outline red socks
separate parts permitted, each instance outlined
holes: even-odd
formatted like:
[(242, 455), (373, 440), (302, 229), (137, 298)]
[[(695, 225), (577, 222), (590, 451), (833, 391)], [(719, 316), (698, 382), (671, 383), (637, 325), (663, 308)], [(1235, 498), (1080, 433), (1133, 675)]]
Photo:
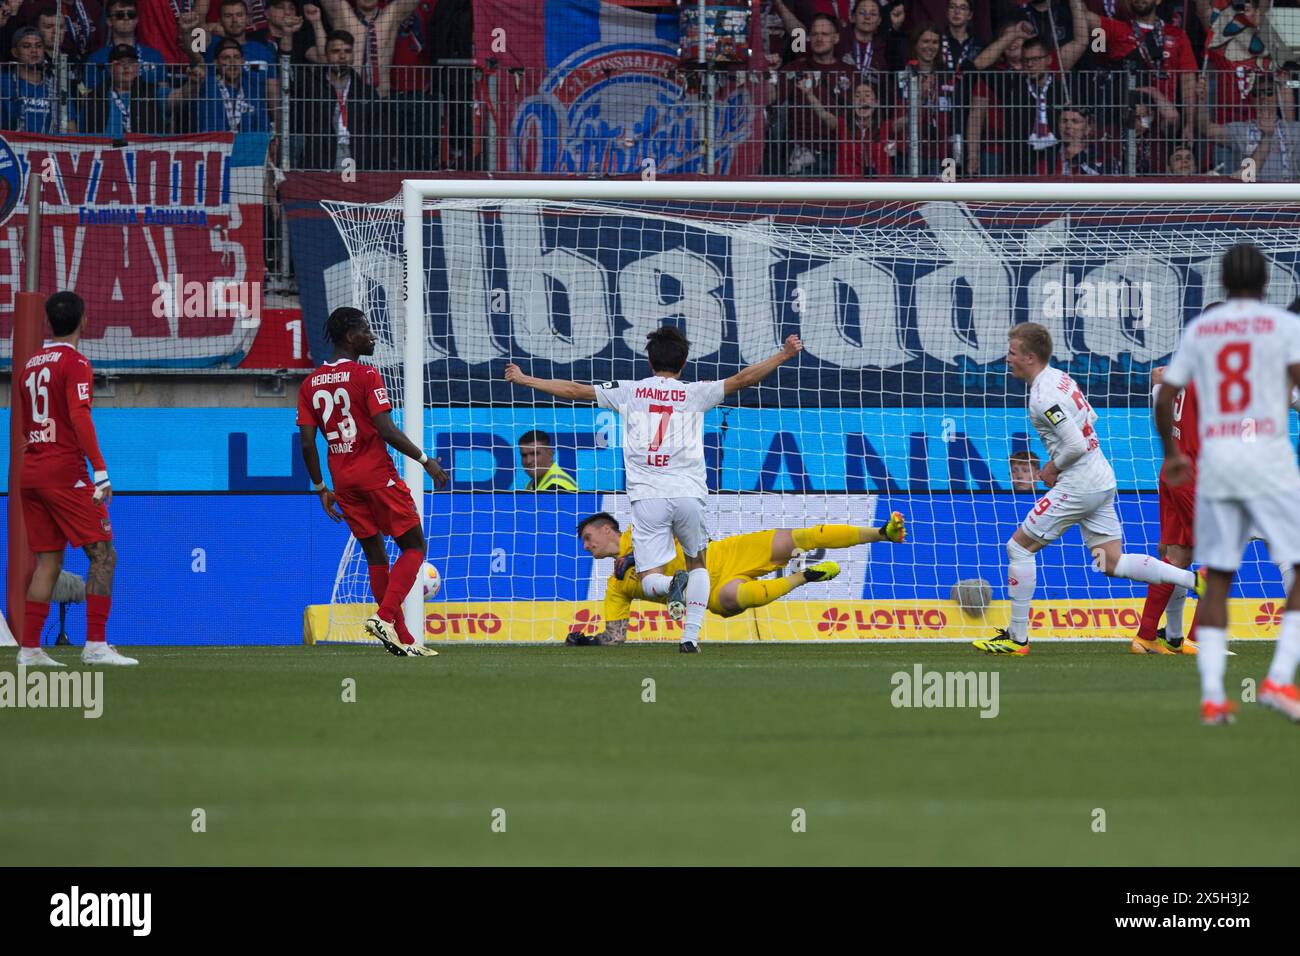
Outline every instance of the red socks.
[(414, 585), (424, 560), (423, 552), (417, 549), (403, 550), (391, 568), (388, 583), (378, 611), (379, 618), (392, 624), (398, 619), (401, 604)]
[(48, 615), (50, 604), (46, 602), (38, 602), (27, 599), (25, 603), (25, 610), (23, 631), (21, 642), (22, 648), (36, 648), (40, 646), (40, 636)]
[[(390, 578), (390, 568), (385, 565), (368, 565), (372, 593), (378, 603), (382, 603), (387, 592)], [(410, 633), (401, 614), (396, 612), (394, 622), (401, 644), (414, 644), (414, 638)], [(402, 599), (398, 598), (398, 608)], [(412, 578), (412, 587), (415, 582)]]
[(1165, 611), (1173, 593), (1174, 585), (1170, 584), (1153, 584), (1148, 586), (1147, 595), (1143, 605), (1142, 616), (1137, 636), (1145, 640), (1152, 640), (1156, 638), (1160, 619)]
[(106, 641), (106, 625), (110, 610), (111, 602), (111, 597), (93, 594), (86, 594), (87, 612), (87, 643)]

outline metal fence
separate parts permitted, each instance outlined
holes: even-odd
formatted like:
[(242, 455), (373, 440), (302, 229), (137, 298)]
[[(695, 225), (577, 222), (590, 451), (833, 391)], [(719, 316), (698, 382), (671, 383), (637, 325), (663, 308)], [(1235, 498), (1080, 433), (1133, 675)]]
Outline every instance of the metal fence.
[(273, 284), (288, 277), (287, 231), (276, 200), (277, 173), (295, 170), (362, 172), (490, 171), (593, 176), (636, 173), (652, 163), (658, 173), (816, 177), (1000, 177), (1225, 175), (1263, 180), (1300, 179), (1300, 127), (1296, 110), (1300, 73), (1253, 70), (1142, 73), (1131, 69), (1033, 73), (1019, 67), (985, 71), (860, 73), (836, 63), (823, 70), (740, 72), (677, 69), (622, 78), (599, 95), (567, 88), (562, 78), (521, 70), (500, 71), (461, 60), (424, 68), (403, 67), (404, 79), (384, 96), (348, 67), (251, 63), (223, 78), (214, 67), (142, 65), (128, 87), (106, 67), (75, 66), (62, 57), (32, 68), (10, 64), (0, 68), (0, 128), (30, 132), (157, 135), (232, 129), (273, 134), (267, 181), (267, 258)]

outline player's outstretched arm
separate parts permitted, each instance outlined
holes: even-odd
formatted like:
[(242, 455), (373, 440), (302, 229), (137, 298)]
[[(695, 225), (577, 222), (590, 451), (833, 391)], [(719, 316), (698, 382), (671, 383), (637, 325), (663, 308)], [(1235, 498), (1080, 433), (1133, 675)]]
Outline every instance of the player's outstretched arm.
[(741, 389), (756, 384), (771, 373), (782, 364), (799, 353), (804, 348), (798, 336), (793, 334), (787, 337), (781, 350), (769, 358), (747, 367), (724, 381), (724, 394), (728, 396)]
[(524, 374), (516, 363), (507, 363), (504, 376), (506, 380), (512, 383), (532, 388), (560, 398), (575, 400), (596, 401), (595, 386), (566, 380), (550, 379), (540, 379)]
[(449, 477), (438, 460), (430, 457), (414, 445), (405, 434), (398, 429), (392, 421), (390, 412), (378, 412), (371, 418), (379, 435), (386, 443), (406, 456), (420, 463), (433, 480), (437, 488), (445, 487)]
[(314, 489), (318, 494), (323, 508), (328, 516), (335, 522), (341, 521), (342, 515), (337, 511), (335, 495), (323, 482), (322, 472), (316, 443), (317, 429), (316, 425), (300, 425), (300, 450)]

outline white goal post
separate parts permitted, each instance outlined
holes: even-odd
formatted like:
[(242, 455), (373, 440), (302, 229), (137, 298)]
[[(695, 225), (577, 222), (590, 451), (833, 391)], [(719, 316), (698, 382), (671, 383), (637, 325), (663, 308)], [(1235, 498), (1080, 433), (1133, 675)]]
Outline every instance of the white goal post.
[[(386, 366), (390, 375), (401, 367), (402, 428), (418, 447), (427, 447), (430, 420), (422, 395), (438, 383), (427, 380), (430, 362), (452, 356), (462, 385), (487, 387), (490, 378), (499, 378), (502, 358), (528, 357), (516, 345), (519, 326), (531, 322), (523, 307), (511, 302), (505, 334), (490, 326), (494, 312), (482, 301), (488, 287), (430, 289), (429, 217), (448, 211), (486, 216), (499, 210), (534, 210), (539, 218), (562, 209), (571, 219), (625, 216), (653, 227), (698, 229), (708, 237), (738, 244), (749, 253), (765, 244), (792, 257), (830, 257), (835, 267), (826, 274), (847, 288), (872, 267), (879, 273), (907, 259), (895, 292), (879, 300), (891, 303), (911, 318), (896, 323), (891, 316), (882, 318), (894, 339), (884, 344), (866, 339), (878, 333), (868, 328), (868, 301), (860, 288), (828, 292), (828, 300), (797, 277), (782, 279), (799, 294), (808, 293), (814, 310), (838, 314), (818, 335), (826, 385), (809, 385), (800, 378), (804, 412), (844, 407), (910, 409), (914, 405), (943, 409), (945, 400), (971, 401), (971, 395), (957, 395), (961, 372), (988, 363), (996, 349), (1005, 350), (1005, 334), (999, 344), (985, 341), (996, 326), (998, 302), (1009, 301), (1000, 318), (1005, 325), (1023, 320), (1027, 295), (1042, 295), (1042, 275), (1064, 276), (1074, 294), (1074, 274), (1112, 273), (1134, 288), (1146, 269), (1145, 258), (1163, 273), (1178, 272), (1177, 316), (1167, 317), (1160, 341), (1139, 358), (1122, 351), (1133, 325), (1118, 330), (1070, 325), (1070, 311), (1077, 303), (1066, 302), (1066, 318), (1060, 326), (1074, 342), (1066, 351), (1075, 362), (1089, 360), (1089, 352), (1119, 366), (1144, 369), (1156, 355), (1169, 355), (1169, 322), (1179, 329), (1196, 307), (1213, 299), (1208, 265), (1232, 242), (1247, 239), (1267, 245), (1266, 252), (1282, 252), (1286, 267), (1278, 272), (1277, 297), (1300, 293), (1300, 183), (1049, 181), (1003, 182), (688, 181), (667, 180), (499, 179), (404, 180), (401, 195), (389, 204), (326, 203), (346, 243), (354, 268), (352, 302), (362, 308), (377, 302), (374, 289), (387, 289), (386, 302), (401, 292), (403, 329), (421, 329), (425, 334), (407, 334), (393, 321)], [(713, 272), (725, 273), (717, 285), (692, 298), (667, 265), (651, 279), (670, 284), (684, 312), (690, 302), (724, 299), (717, 314), (731, 327), (747, 320), (746, 309), (769, 300), (753, 294), (752, 283), (743, 290), (737, 272), (745, 265), (739, 252), (729, 267), (700, 268), (712, 278)], [(842, 382), (866, 382), (872, 355), (894, 355), (925, 368), (915, 374), (942, 382), (941, 395), (898, 394), (877, 383), (866, 393)], [(961, 270), (931, 282), (927, 271), (934, 264), (952, 261), (971, 274), (991, 267), (989, 249), (996, 247), (1005, 258), (1003, 264), (1034, 260), (1038, 273), (1019, 272), (1010, 280), (1010, 298), (987, 297)], [(483, 329), (472, 357), (450, 348), (431, 356), (429, 294), (443, 296), (441, 320), (448, 323), (470, 310)], [(993, 451), (986, 452), (987, 461), (1005, 469), (1005, 438), (1000, 432), (1027, 430), (1022, 397), (1018, 411), (1000, 395), (978, 407), (988, 420), (984, 435)], [(901, 494), (915, 493), (918, 488), (944, 495), (939, 483), (919, 484), (905, 453), (881, 453), (885, 464), (837, 492), (864, 491), (863, 480), (887, 487), (907, 487)], [(346, 554), (336, 583), (335, 603), (369, 599), (354, 563)], [(975, 474), (986, 462), (971, 459), (961, 483), (953, 477), (951, 488), (1004, 491), (1005, 480), (984, 479)], [(1150, 444), (1139, 453), (1144, 456), (1143, 469), (1124, 469), (1121, 490), (1152, 490)], [(503, 272), (515, 267), (493, 264), (491, 255), (506, 260), (509, 249), (472, 249), (470, 256), (478, 273)], [(945, 315), (936, 320), (926, 310), (932, 302), (960, 301), (952, 307), (971, 328), (932, 329), (934, 323), (961, 324)], [(989, 579), (998, 595), (1004, 590), (1003, 568), (982, 560), (966, 577)], [(418, 595), (407, 599), (405, 614), (413, 634), (424, 634), (424, 610)], [(929, 227), (912, 231), (895, 228), (905, 217), (924, 219), (916, 210), (947, 210), (922, 223)], [(425, 488), (424, 470), (416, 462), (405, 461), (405, 481), (414, 490)], [(1108, 259), (1106, 269), (1094, 268), (1077, 247), (1085, 239)], [(667, 315), (673, 301), (640, 307), (634, 324), (639, 331), (659, 305)], [(450, 287), (464, 278), (454, 274), (448, 252), (436, 281)], [(816, 439), (821, 420), (813, 414), (794, 440)], [(772, 326), (803, 332), (799, 321), (811, 314), (778, 317)], [(776, 482), (759, 481), (775, 494), (795, 493), (783, 475)], [(619, 264), (636, 259), (636, 249), (607, 250)], [(886, 206), (895, 212), (874, 218), (856, 214), (862, 209)], [(552, 290), (558, 280), (548, 275), (546, 295), (574, 296), (574, 289)], [(1133, 545), (1144, 552), (1154, 552), (1155, 541), (1149, 533)], [(613, 306), (610, 332), (630, 319)], [(822, 388), (827, 402), (807, 402), (808, 390)], [(559, 230), (552, 222), (539, 232), (548, 244)], [(1025, 221), (1014, 223), (1016, 209), (1039, 210)], [(416, 503), (427, 529), (425, 494), (416, 494)], [(624, 354), (617, 340), (601, 354)], [(574, 259), (593, 258), (584, 247), (572, 253)], [(1123, 407), (1136, 413), (1138, 402), (1128, 396)], [(616, 494), (619, 489), (598, 481), (600, 491)], [(818, 487), (817, 475), (811, 473), (805, 491)], [(757, 285), (776, 281), (770, 275), (758, 275)], [(615, 299), (614, 281), (600, 287)], [(400, 256), (400, 290), (393, 288)], [(608, 271), (621, 267), (602, 261), (596, 265)], [(1197, 299), (1183, 294), (1197, 282)], [(443, 568), (444, 587), (456, 581)], [(738, 363), (720, 360), (719, 372)], [(946, 362), (958, 371), (934, 370)], [(742, 345), (738, 354), (747, 359), (751, 350)], [(1125, 452), (1110, 448), (1113, 461)], [(452, 239), (439, 228), (439, 235), (450, 245)], [(856, 317), (851, 322), (842, 318), (846, 310)], [(876, 274), (866, 277), (870, 282), (884, 281)], [(1003, 539), (1012, 527), (997, 529)], [(934, 288), (942, 279), (951, 289)], [(390, 320), (397, 320), (397, 310), (389, 309)], [(1169, 307), (1168, 295), (1157, 306)], [(520, 393), (518, 401), (535, 401)]]

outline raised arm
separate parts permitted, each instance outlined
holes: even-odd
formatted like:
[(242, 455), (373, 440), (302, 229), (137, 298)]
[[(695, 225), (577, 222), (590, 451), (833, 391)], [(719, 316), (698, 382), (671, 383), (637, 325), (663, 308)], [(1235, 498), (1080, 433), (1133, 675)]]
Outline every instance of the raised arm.
[(1083, 0), (1070, 0), (1072, 20), (1072, 39), (1060, 48), (1060, 65), (1062, 73), (1067, 73), (1072, 70), (1087, 48), (1089, 40), (1089, 31), (1087, 13)]
[(771, 373), (782, 364), (799, 353), (804, 348), (798, 336), (792, 334), (786, 338), (783, 348), (769, 358), (749, 366), (724, 381), (724, 395), (730, 395), (741, 389), (756, 384)]
[(516, 363), (509, 363), (506, 367), (504, 377), (509, 382), (538, 390), (557, 397), (572, 400), (596, 401), (595, 386), (566, 380), (545, 380), (525, 375)]
[(1032, 26), (1026, 21), (1020, 21), (1006, 27), (994, 41), (977, 55), (974, 61), (975, 70), (985, 70), (993, 66), (1002, 56), (1007, 48), (1018, 37), (1027, 39), (1035, 34)]

